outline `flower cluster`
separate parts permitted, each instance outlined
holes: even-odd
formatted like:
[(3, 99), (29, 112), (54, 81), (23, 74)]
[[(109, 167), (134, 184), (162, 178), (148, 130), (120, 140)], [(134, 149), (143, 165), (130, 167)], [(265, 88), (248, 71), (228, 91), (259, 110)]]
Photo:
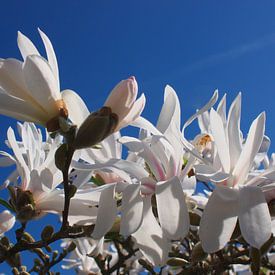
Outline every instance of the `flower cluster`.
[[(137, 100), (138, 86), (136, 79), (132, 76), (118, 83), (99, 110), (91, 113), (79, 95), (71, 90), (60, 91), (60, 85), (57, 61), (50, 39), (39, 29), (47, 54), (47, 59), (43, 58), (30, 40), (19, 32), (18, 45), (24, 61), (9, 58), (0, 60), (0, 113), (22, 121), (18, 123), (18, 138), (11, 126), (7, 132), (7, 145), (11, 152), (0, 151), (0, 167), (14, 166), (14, 169), (1, 186), (1, 192), (9, 196), (3, 195), (0, 202), (5, 209), (0, 214), (0, 262), (6, 261), (15, 269), (20, 271), (21, 265), (14, 256), (26, 250), (37, 253), (40, 257), (32, 270), (44, 275), (55, 264), (64, 259), (62, 267), (66, 269), (74, 267), (78, 274), (111, 274), (116, 271), (124, 270), (125, 274), (136, 274), (145, 269), (152, 273), (157, 265), (165, 272), (189, 271), (197, 274), (214, 271), (219, 259), (225, 268), (235, 263), (241, 263), (235, 251), (250, 258), (244, 264), (253, 263), (250, 268), (254, 271), (260, 268), (262, 255), (267, 255), (271, 260), (271, 254), (266, 254), (273, 243), (272, 204), (275, 194), (275, 154), (268, 155), (270, 140), (265, 134), (265, 113), (260, 113), (251, 124), (248, 134), (241, 132), (241, 94), (237, 95), (227, 112), (226, 95), (218, 102), (218, 90), (207, 103), (182, 125), (180, 103), (176, 93), (170, 85), (165, 87), (163, 104), (156, 126), (140, 115), (146, 105), (143, 93)], [(35, 241), (27, 231), (27, 224), (48, 214), (52, 213), (59, 216), (62, 224), (58, 232), (48, 224), (41, 233), (41, 241)], [(63, 252), (58, 256), (53, 253), (51, 262), (43, 252), (34, 249), (48, 248), (52, 242), (63, 239)], [(139, 137), (121, 136), (119, 130), (129, 125), (140, 128)], [(186, 138), (187, 127), (197, 120), (200, 132), (191, 140)], [(4, 234), (18, 224), (22, 225), (16, 232), (17, 243), (12, 244)], [(37, 128), (34, 123), (46, 127), (46, 139), (42, 134), (41, 128)], [(124, 145), (127, 150), (127, 155), (121, 153)], [(266, 266), (271, 267), (273, 262), (266, 260)]]

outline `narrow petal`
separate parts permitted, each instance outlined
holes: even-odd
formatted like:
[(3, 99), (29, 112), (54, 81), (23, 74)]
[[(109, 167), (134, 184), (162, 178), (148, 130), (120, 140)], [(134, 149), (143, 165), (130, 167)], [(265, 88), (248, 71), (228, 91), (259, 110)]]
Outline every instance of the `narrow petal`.
[(21, 175), (23, 178), (24, 183), (23, 190), (25, 186), (26, 189), (27, 187), (27, 185), (30, 179), (29, 170), (24, 159), (21, 151), (15, 138), (15, 134), (12, 128), (10, 127), (7, 132), (7, 136), (10, 146), (12, 149), (17, 160), (17, 167), (19, 171), (18, 171)]
[(24, 35), (19, 31), (18, 32), (18, 37), (17, 41), (19, 49), (24, 60), (26, 60), (27, 56), (32, 55), (36, 55), (40, 56), (40, 55), (37, 49), (29, 38)]
[(213, 108), (210, 113), (210, 122), (212, 133), (217, 150), (224, 172), (228, 173), (230, 170), (230, 158), (229, 147), (227, 143), (226, 135), (223, 123), (221, 118)]
[(151, 196), (147, 196), (144, 200), (143, 217), (143, 221), (141, 225), (137, 231), (132, 235), (136, 242), (137, 247), (141, 250), (142, 254), (155, 266), (160, 266), (165, 265), (168, 257), (169, 243), (158, 223), (155, 218), (152, 212), (151, 203)]
[(97, 218), (94, 230), (91, 236), (95, 239), (101, 239), (112, 227), (115, 221), (117, 210), (116, 199), (115, 201), (114, 194), (116, 185), (110, 185), (110, 187), (103, 190), (101, 194), (99, 202), (99, 206)]
[(42, 57), (33, 55), (34, 56), (28, 56), (24, 64), (23, 68), (23, 72), (26, 83), (31, 96), (40, 104), (44, 106), (50, 114), (55, 114), (58, 110), (56, 106), (56, 100), (61, 100), (61, 95), (54, 75), (49, 65)]
[(182, 190), (181, 183), (177, 177), (173, 177), (173, 178), (167, 181), (162, 182), (158, 182), (156, 186), (156, 191), (157, 209), (160, 223), (165, 235), (170, 239), (180, 239), (184, 238), (187, 234), (189, 230), (189, 216), (187, 207), (185, 201), (184, 194)]
[(240, 189), (239, 212), (239, 219), (242, 235), (247, 242), (252, 246), (259, 249), (270, 237), (271, 233), (271, 219), (265, 197), (262, 191), (259, 187), (254, 187), (250, 186), (248, 187), (244, 186), (244, 187)]
[(235, 167), (241, 153), (242, 148), (242, 144), (240, 126), (241, 104), (241, 93), (238, 94), (238, 95), (231, 105), (230, 110), (229, 108), (228, 120), (227, 131), (229, 148), (230, 154), (230, 158), (231, 168)]
[(202, 246), (205, 252), (212, 253), (217, 251), (223, 248), (230, 239), (235, 227), (237, 221), (238, 209), (238, 190), (232, 189), (225, 187), (221, 187), (217, 186), (210, 197), (207, 204), (205, 208), (201, 219), (199, 231), (199, 235), (201, 240)]
[(140, 185), (138, 184), (129, 184), (123, 192), (122, 203), (120, 230), (120, 234), (124, 236), (128, 236), (137, 231), (140, 226), (142, 222), (143, 212), (143, 200), (140, 193)]
[(47, 56), (48, 61), (51, 68), (57, 81), (58, 89), (60, 89), (59, 78), (59, 74), (58, 65), (55, 53), (51, 42), (47, 35), (38, 28), (39, 33), (42, 39), (46, 50)]
[(165, 87), (164, 102), (158, 120), (157, 124), (157, 128), (160, 132), (164, 133), (172, 122), (180, 129), (180, 107), (179, 100), (176, 93), (172, 87), (168, 85)]
[(136, 127), (143, 129), (144, 129), (151, 132), (153, 134), (158, 135), (162, 135), (162, 133), (150, 122), (146, 119), (142, 117), (138, 117), (136, 120), (132, 121), (130, 125)]
[(217, 107), (217, 112), (221, 118), (224, 125), (225, 127), (226, 123), (226, 94), (224, 94), (223, 98), (222, 98)]
[(79, 127), (89, 115), (90, 113), (86, 105), (82, 99), (78, 94), (71, 90), (63, 90), (61, 94), (64, 101), (68, 110), (70, 120)]
[(249, 130), (248, 136), (238, 161), (232, 173), (235, 178), (234, 186), (236, 184), (243, 184), (247, 177), (248, 173), (251, 168), (253, 164), (254, 159), (259, 150), (260, 146), (261, 146), (264, 134), (265, 128), (265, 113), (263, 112), (254, 120)]

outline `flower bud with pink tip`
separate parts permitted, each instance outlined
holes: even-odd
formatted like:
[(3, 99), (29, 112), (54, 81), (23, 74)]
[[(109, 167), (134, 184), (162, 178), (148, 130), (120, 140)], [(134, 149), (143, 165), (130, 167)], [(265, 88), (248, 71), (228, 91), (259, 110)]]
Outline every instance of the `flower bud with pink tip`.
[(112, 113), (116, 114), (119, 120), (114, 132), (119, 130), (124, 127), (128, 125), (137, 118), (139, 117), (144, 108), (145, 102), (145, 97), (143, 94), (140, 98), (136, 100), (138, 92), (138, 85), (136, 81), (134, 76), (129, 77), (129, 78), (118, 83), (112, 91), (105, 102), (104, 106), (111, 108)]
[(111, 92), (104, 105), (101, 109), (87, 116), (80, 126), (76, 135), (73, 145), (75, 149), (80, 149), (94, 146), (113, 133), (130, 124), (139, 117), (144, 108), (145, 102), (145, 96), (142, 94), (140, 98), (136, 100), (138, 91), (138, 86), (134, 77), (131, 77), (126, 80), (123, 80), (115, 86), (115, 87)]

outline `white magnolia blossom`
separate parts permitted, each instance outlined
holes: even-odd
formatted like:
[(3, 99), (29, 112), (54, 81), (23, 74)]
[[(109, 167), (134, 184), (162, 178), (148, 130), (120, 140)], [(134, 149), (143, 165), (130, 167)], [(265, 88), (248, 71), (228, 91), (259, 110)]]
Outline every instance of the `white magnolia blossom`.
[[(57, 188), (62, 182), (62, 172), (56, 168), (54, 161), (54, 155), (56, 150), (60, 144), (60, 138), (52, 140), (49, 136), (47, 142), (43, 142), (41, 131), (35, 127), (32, 123), (25, 123), (23, 124), (18, 124), (19, 131), (22, 141), (17, 141), (13, 129), (9, 128), (7, 134), (9, 147), (13, 150), (14, 155), (5, 152), (1, 152), (3, 157), (0, 158), (2, 166), (16, 164), (16, 169), (6, 181), (6, 185), (11, 182), (14, 183), (16, 190), (19, 189), (22, 191), (30, 191), (33, 197), (35, 205), (35, 217), (40, 216), (46, 213), (51, 213), (62, 214), (64, 201), (63, 189)], [(77, 193), (71, 201), (71, 208), (69, 214), (69, 221), (72, 223), (90, 223), (95, 220), (97, 212), (97, 208), (92, 206), (97, 206), (101, 192), (95, 192), (92, 188), (85, 186), (91, 173), (79, 173), (73, 175), (75, 184), (80, 187)], [(17, 180), (20, 176), (20, 181)]]
[[(90, 238), (82, 238), (73, 241), (76, 245), (76, 249), (71, 253), (69, 258), (64, 259), (62, 266), (63, 269), (69, 269), (74, 268), (79, 275), (88, 275), (92, 273), (96, 273), (101, 272), (95, 261), (91, 256), (88, 256), (88, 254), (98, 255), (99, 253), (103, 255), (104, 249), (104, 239), (98, 240), (100, 241), (95, 241)], [(64, 240), (61, 247), (68, 247), (72, 241), (71, 240)]]
[(32, 42), (24, 35), (18, 31), (18, 46), (23, 58), (23, 62), (13, 58), (3, 59), (0, 60), (0, 113), (20, 120), (33, 122), (50, 127), (49, 122), (56, 117), (61, 116), (67, 117), (67, 109), (62, 98), (60, 91), (59, 75), (58, 66), (55, 53), (52, 45), (48, 37), (40, 30), (38, 30), (43, 41), (47, 55), (47, 59), (43, 58)]
[[(143, 133), (148, 137), (141, 140), (129, 137), (121, 137), (118, 141), (127, 146), (130, 152), (127, 160), (121, 160), (121, 147), (117, 153), (112, 153), (116, 147), (110, 137), (100, 144), (100, 150), (88, 149), (82, 150), (82, 156), (86, 163), (72, 163), (76, 169), (102, 169), (110, 172), (108, 176), (117, 174), (111, 177), (114, 181), (107, 181), (100, 198), (98, 215), (93, 237), (100, 238), (111, 228), (117, 215), (115, 192), (122, 192), (122, 205), (121, 212), (120, 233), (125, 236), (133, 235), (137, 245), (148, 259), (156, 265), (163, 265), (167, 258), (169, 247), (169, 240), (184, 238), (189, 230), (189, 217), (184, 192), (191, 197), (195, 187), (195, 177), (188, 178), (187, 174), (192, 167), (187, 164), (186, 169), (182, 170), (184, 151), (179, 137), (180, 113), (179, 103), (176, 94), (171, 87), (167, 86), (165, 93), (165, 98), (157, 128), (150, 124), (150, 132), (159, 133), (153, 136)], [(152, 213), (151, 198), (152, 194), (156, 196), (157, 208), (160, 225), (156, 221)], [(149, 122), (144, 119), (137, 123), (143, 128)], [(111, 151), (107, 141), (114, 145)], [(123, 171), (129, 173), (128, 178), (123, 175)], [(165, 110), (170, 110), (171, 114), (165, 114)], [(96, 164), (86, 164), (92, 162), (96, 160)], [(177, 108), (170, 108), (173, 104)], [(120, 184), (116, 185), (118, 179)]]
[(208, 252), (214, 252), (224, 247), (230, 239), (238, 219), (240, 224), (242, 235), (247, 242), (254, 247), (259, 248), (267, 241), (271, 233), (271, 221), (268, 209), (264, 195), (259, 185), (264, 189), (270, 188), (270, 182), (262, 179), (270, 176), (274, 177), (274, 169), (270, 169), (254, 177), (248, 176), (253, 168), (255, 158), (261, 146), (264, 137), (265, 119), (265, 113), (260, 114), (254, 121), (251, 126), (245, 143), (242, 142), (242, 135), (240, 131), (240, 95), (231, 105), (227, 121), (223, 121), (223, 117), (213, 109), (210, 112), (209, 122), (211, 131), (212, 149), (212, 162), (209, 158), (202, 164), (195, 165), (195, 173), (198, 178), (204, 181), (211, 181), (217, 185), (207, 204), (202, 217), (199, 230), (200, 236), (204, 250)]
[[(24, 228), (25, 222), (52, 213), (62, 218), (65, 198), (62, 173), (55, 165), (56, 151), (63, 143), (69, 152), (74, 151), (68, 174), (69, 180), (76, 188), (76, 192), (69, 199), (70, 204), (68, 216), (69, 225), (91, 225), (93, 232), (86, 237), (86, 227), (76, 226), (69, 229), (83, 230), (80, 235), (86, 238), (63, 240), (62, 246), (67, 248), (72, 241), (76, 244), (76, 249), (64, 260), (63, 269), (74, 268), (78, 274), (99, 274), (101, 270), (93, 257), (111, 255), (112, 259), (109, 265), (114, 266), (125, 249), (118, 251), (103, 238), (107, 235), (112, 240), (112, 233), (121, 235), (119, 242), (124, 238), (131, 236), (134, 244), (132, 249), (140, 249), (124, 263), (126, 267), (132, 267), (128, 274), (136, 274), (143, 269), (137, 260), (143, 257), (151, 263), (153, 267), (162, 266), (162, 274), (179, 269), (168, 262), (171, 245), (176, 245), (179, 251), (190, 255), (190, 266), (195, 267), (189, 245), (185, 247), (185, 239), (191, 227), (192, 234), (197, 232), (203, 251), (213, 253), (225, 247), (230, 240), (238, 222), (244, 240), (252, 247), (260, 249), (275, 231), (275, 220), (271, 221), (268, 203), (271, 207), (275, 197), (275, 154), (267, 155), (271, 142), (265, 134), (265, 112), (261, 113), (252, 123), (247, 136), (240, 129), (241, 111), (241, 93), (236, 96), (227, 113), (225, 94), (214, 110), (219, 95), (217, 90), (208, 102), (185, 122), (181, 131), (181, 110), (178, 96), (171, 86), (165, 86), (164, 101), (156, 125), (141, 116), (146, 101), (143, 93), (137, 100), (138, 85), (134, 76), (119, 82), (110, 93), (101, 109), (91, 113), (79, 95), (71, 90), (60, 91), (58, 65), (53, 47), (48, 37), (39, 29), (46, 51), (47, 59), (42, 57), (32, 42), (23, 33), (18, 32), (18, 46), (24, 61), (11, 58), (0, 60), (0, 113), (26, 122), (18, 124), (18, 136), (10, 126), (7, 132), (6, 144), (12, 153), (0, 151), (0, 167), (16, 166), (0, 187), (1, 193), (8, 187), (10, 196), (6, 201), (1, 198), (0, 204), (10, 210), (0, 211), (0, 240), (14, 225), (17, 218)], [(140, 128), (139, 137), (121, 136), (119, 130), (129, 125)], [(200, 131), (192, 140), (186, 138), (186, 129), (197, 118)], [(45, 142), (40, 130), (31, 121), (44, 126), (55, 135), (46, 134)], [(213, 189), (198, 191), (198, 182), (215, 184)], [(190, 217), (196, 216), (201, 221), (190, 225)], [(123, 145), (128, 149), (128, 156), (124, 158)], [(237, 273), (239, 266), (234, 264), (233, 268)], [(198, 245), (193, 237), (190, 244)]]

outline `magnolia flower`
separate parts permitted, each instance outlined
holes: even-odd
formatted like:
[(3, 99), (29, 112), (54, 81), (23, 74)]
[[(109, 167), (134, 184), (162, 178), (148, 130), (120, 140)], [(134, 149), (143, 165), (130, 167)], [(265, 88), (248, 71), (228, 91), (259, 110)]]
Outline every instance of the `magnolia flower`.
[[(14, 155), (5, 152), (1, 152), (4, 157), (0, 158), (1, 162), (7, 165), (16, 164), (16, 178), (20, 177), (20, 180), (16, 181), (8, 179), (7, 182), (14, 182), (14, 196), (12, 203), (18, 219), (24, 221), (39, 217), (47, 213), (62, 214), (64, 201), (63, 189), (57, 188), (63, 181), (61, 171), (56, 168), (54, 161), (54, 155), (56, 150), (60, 144), (60, 140), (58, 138), (54, 140), (48, 139), (48, 142), (43, 142), (41, 133), (32, 123), (25, 123), (19, 127), (22, 141), (17, 141), (13, 129), (9, 128), (7, 133), (9, 146), (13, 151)], [(69, 222), (74, 223), (81, 221), (82, 224), (95, 221), (97, 210), (96, 205), (98, 204), (100, 193), (96, 192), (92, 189), (85, 186), (91, 173), (80, 173), (74, 174), (73, 183), (78, 187), (80, 187), (75, 195), (71, 200), (71, 205), (69, 215)], [(14, 173), (11, 174), (14, 178)]]
[(98, 143), (111, 134), (130, 124), (138, 118), (143, 110), (145, 105), (145, 97), (143, 93), (139, 99), (137, 99), (138, 86), (135, 79), (133, 76), (125, 80), (123, 80), (112, 90), (103, 107), (99, 110), (90, 114), (83, 100), (75, 93), (71, 91), (66, 91), (61, 94), (65, 102), (69, 109), (74, 109), (74, 111), (68, 115), (72, 122), (78, 126), (78, 131), (74, 143), (74, 147), (78, 149), (90, 147)]
[(230, 109), (226, 130), (221, 116), (216, 111), (212, 109), (210, 113), (210, 125), (214, 148), (213, 163), (209, 162), (195, 165), (195, 174), (201, 179), (205, 181), (211, 181), (217, 185), (210, 198), (206, 206), (201, 220), (199, 232), (203, 248), (207, 252), (214, 252), (224, 247), (229, 240), (236, 225), (237, 219), (239, 220), (242, 235), (247, 242), (254, 247), (259, 248), (269, 239), (271, 232), (271, 221), (264, 195), (259, 185), (264, 183), (266, 176), (274, 174), (274, 170), (270, 169), (255, 177), (249, 177), (249, 173), (253, 167), (255, 157), (259, 151), (264, 137), (265, 121), (265, 113), (260, 114), (253, 122), (250, 128), (245, 144), (242, 145), (239, 127), (240, 115), (240, 97), (237, 97)]
[(4, 234), (6, 232), (10, 230), (13, 226), (15, 222), (15, 218), (8, 210), (4, 210), (4, 211), (0, 213), (0, 236)]
[[(185, 177), (190, 168), (190, 166), (182, 172), (183, 158), (183, 152), (180, 147), (177, 147), (178, 143), (172, 127), (179, 124), (179, 105), (177, 96), (170, 86), (166, 88), (165, 100), (159, 120), (158, 124), (165, 133), (165, 138), (152, 124), (150, 129), (154, 132), (158, 132), (159, 136), (149, 136), (146, 138), (137, 139), (129, 137), (123, 137), (119, 139), (119, 142), (127, 146), (130, 152), (127, 161), (118, 160), (107, 161), (107, 157), (105, 163), (88, 165), (81, 163), (74, 166), (78, 169), (108, 169), (112, 169), (113, 173), (117, 173), (119, 168), (129, 173), (130, 179), (128, 179), (119, 172), (120, 177), (125, 179), (128, 184), (120, 185), (116, 183), (108, 184), (102, 192), (99, 204), (99, 209), (95, 227), (92, 237), (99, 238), (111, 229), (116, 218), (118, 212), (115, 193), (120, 191), (122, 194), (122, 205), (121, 210), (120, 233), (125, 236), (132, 235), (143, 254), (155, 265), (164, 265), (167, 258), (169, 247), (169, 240), (174, 239), (180, 239), (185, 237), (189, 229), (189, 219), (184, 192), (187, 191), (189, 196), (193, 193), (194, 187), (196, 181), (194, 177), (189, 178)], [(152, 195), (156, 195), (158, 215), (160, 226), (154, 216), (152, 210), (151, 199)], [(172, 114), (165, 114), (164, 110), (170, 110), (167, 106), (172, 104), (178, 107), (170, 109)], [(103, 150), (107, 152), (102, 145), (99, 151)], [(87, 158), (85, 158), (85, 162), (91, 162)], [(92, 153), (98, 151), (90, 149)], [(95, 155), (93, 159), (98, 159)]]
[[(78, 275), (87, 275), (100, 272), (100, 270), (95, 261), (94, 258), (88, 255), (89, 254), (93, 253), (93, 255), (102, 254), (103, 252), (103, 245), (104, 241), (103, 239), (99, 241), (95, 241), (90, 238), (80, 238), (80, 239), (73, 240), (74, 244), (75, 242), (76, 247), (72, 253), (71, 253), (69, 258), (65, 258), (61, 267), (66, 270), (69, 269), (74, 268)], [(70, 239), (62, 242), (62, 247), (68, 247), (72, 241)]]
[(58, 121), (54, 119), (60, 116), (66, 118), (68, 115), (68, 111), (63, 100), (60, 92), (59, 75), (57, 62), (54, 50), (48, 37), (40, 30), (38, 30), (43, 41), (46, 51), (48, 60), (42, 57), (32, 42), (25, 36), (18, 31), (18, 46), (24, 61), (22, 62), (16, 59), (10, 58), (0, 60), (0, 113), (20, 120), (34, 122), (48, 127), (50, 131), (56, 130)]

